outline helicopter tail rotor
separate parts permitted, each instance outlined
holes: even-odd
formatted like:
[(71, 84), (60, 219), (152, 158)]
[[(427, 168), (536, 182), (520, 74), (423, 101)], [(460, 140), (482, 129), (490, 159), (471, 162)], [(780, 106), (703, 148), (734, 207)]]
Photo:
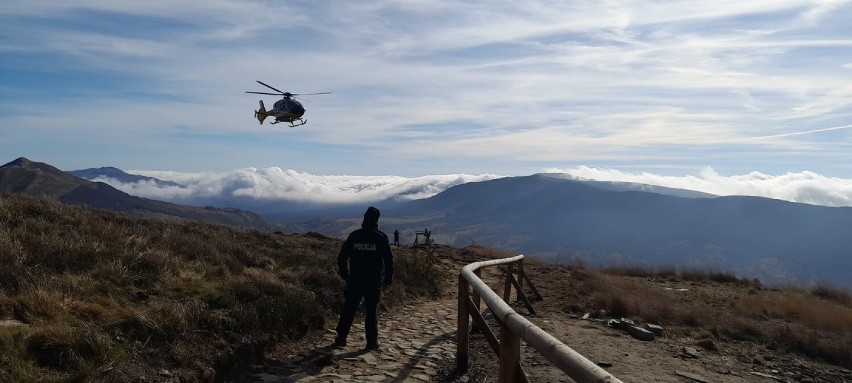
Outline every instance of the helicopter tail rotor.
[(259, 109), (255, 111), (255, 117), (259, 122), (262, 126), (264, 119), (269, 116), (269, 115), (266, 110), (262, 100), (260, 100), (259, 103), (260, 108)]

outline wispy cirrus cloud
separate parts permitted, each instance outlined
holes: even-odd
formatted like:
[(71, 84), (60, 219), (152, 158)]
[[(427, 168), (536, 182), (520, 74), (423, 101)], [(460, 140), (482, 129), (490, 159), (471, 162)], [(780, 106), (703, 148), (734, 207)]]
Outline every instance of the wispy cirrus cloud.
[[(0, 41), (0, 70), (8, 74), (0, 82), (0, 129), (4, 129), (0, 149), (74, 169), (107, 165), (125, 168), (158, 168), (197, 172), (284, 165), (318, 174), (395, 174), (408, 175), (470, 173), (527, 174), (540, 168), (584, 165), (609, 168), (700, 169), (707, 165), (733, 175), (759, 170), (771, 174), (811, 172), (852, 177), (851, 130), (834, 128), (848, 125), (852, 107), (848, 77), (852, 54), (852, 28), (844, 16), (852, 9), (850, 1), (789, 0), (768, 2), (616, 1), (612, 2), (404, 1), (358, 2), (210, 1), (78, 2), (12, 0), (0, 4), (0, 35), (14, 37)], [(259, 98), (242, 92), (258, 88), (257, 79), (294, 92), (334, 92), (305, 100), (309, 125), (293, 129), (257, 125), (250, 115)]]

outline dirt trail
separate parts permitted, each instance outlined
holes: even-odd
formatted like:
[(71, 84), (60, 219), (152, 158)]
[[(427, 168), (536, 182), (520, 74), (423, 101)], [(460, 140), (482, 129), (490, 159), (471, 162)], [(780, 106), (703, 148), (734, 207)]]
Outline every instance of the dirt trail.
[[(272, 383), (287, 382), (495, 382), (498, 363), (482, 334), (471, 335), (470, 369), (462, 376), (453, 371), (455, 360), (457, 315), (455, 291), (447, 291), (441, 297), (412, 304), (392, 313), (380, 311), (380, 351), (364, 351), (363, 316), (357, 317), (349, 338), (349, 345), (341, 350), (331, 348), (335, 333), (332, 329), (271, 352), (267, 360), (252, 367), (250, 378), (241, 381)], [(779, 359), (746, 350), (747, 345), (724, 344), (715, 353), (694, 348), (692, 339), (666, 336), (665, 332), (653, 341), (640, 341), (620, 330), (606, 326), (605, 322), (569, 317), (560, 307), (560, 298), (553, 287), (563, 277), (541, 270), (538, 287), (545, 301), (533, 303), (538, 315), (528, 315), (523, 305), (515, 303), (513, 307), (531, 321), (592, 361), (601, 365), (624, 382), (705, 382), (724, 383), (747, 382), (852, 382), (852, 372), (791, 357)], [(532, 382), (565, 382), (571, 380), (537, 352), (522, 342), (522, 365)], [(483, 279), (501, 296), (503, 276), (499, 269), (492, 268), (483, 273)], [(493, 331), (497, 332), (496, 324), (491, 319)], [(300, 350), (293, 355), (287, 350)]]
[(305, 351), (278, 359), (268, 358), (264, 363), (252, 366), (252, 381), (270, 383), (287, 382), (432, 382), (445, 362), (454, 359), (456, 318), (455, 300), (450, 297), (443, 298), (406, 306), (392, 314), (380, 313), (380, 330), (379, 341), (382, 349), (375, 351), (365, 351), (363, 316), (356, 318), (346, 347), (339, 349), (330, 348), (335, 336), (334, 329), (328, 329), (325, 334), (305, 342), (299, 348)]

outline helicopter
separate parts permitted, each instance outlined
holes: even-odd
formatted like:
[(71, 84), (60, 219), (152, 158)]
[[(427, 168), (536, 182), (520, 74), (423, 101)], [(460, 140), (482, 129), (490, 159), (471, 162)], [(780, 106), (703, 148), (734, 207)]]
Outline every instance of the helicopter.
[(290, 123), (290, 127), (300, 126), (306, 124), (307, 120), (301, 118), (305, 111), (304, 107), (299, 102), (295, 100), (293, 96), (328, 94), (332, 92), (327, 92), (300, 94), (297, 93), (283, 92), (271, 86), (260, 81), (256, 82), (260, 84), (277, 92), (277, 93), (245, 91), (246, 93), (257, 94), (283, 96), (283, 98), (275, 102), (272, 109), (267, 111), (262, 100), (259, 101), (260, 108), (256, 110), (254, 116), (259, 122), (262, 125), (266, 117), (273, 116), (276, 120), (270, 124), (285, 122)]

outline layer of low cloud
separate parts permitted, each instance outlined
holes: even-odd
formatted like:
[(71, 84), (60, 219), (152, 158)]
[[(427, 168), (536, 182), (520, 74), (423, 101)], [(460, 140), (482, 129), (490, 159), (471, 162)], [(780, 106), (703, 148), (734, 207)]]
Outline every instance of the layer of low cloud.
[(247, 199), (262, 202), (282, 201), (312, 204), (343, 204), (368, 203), (392, 199), (405, 201), (430, 197), (458, 184), (496, 179), (502, 176), (490, 174), (477, 175), (461, 174), (434, 175), (411, 178), (395, 176), (318, 175), (275, 167), (263, 168), (244, 168), (222, 173), (189, 173), (166, 171), (129, 171), (129, 173), (147, 176), (176, 183), (181, 186), (158, 185), (155, 181), (143, 181), (125, 184), (114, 178), (101, 178), (97, 179), (132, 195), (175, 202), (186, 202), (212, 200)]
[[(431, 197), (449, 188), (463, 183), (484, 181), (504, 177), (496, 174), (451, 174), (416, 177), (382, 176), (320, 175), (274, 167), (264, 168), (244, 168), (221, 173), (191, 173), (167, 171), (129, 171), (132, 173), (175, 182), (181, 186), (160, 185), (153, 181), (142, 181), (134, 183), (123, 183), (118, 180), (105, 178), (98, 179), (132, 195), (181, 203), (190, 203), (200, 201), (225, 201), (238, 199), (264, 203), (277, 201), (318, 205), (373, 203), (389, 199), (406, 201)], [(724, 176), (708, 166), (695, 175), (663, 175), (644, 172), (634, 173), (613, 169), (579, 166), (565, 169), (555, 168), (544, 169), (548, 173), (561, 173), (575, 178), (600, 181), (627, 182), (698, 191), (722, 196), (737, 195), (756, 196), (831, 207), (852, 206), (852, 180), (825, 176), (809, 171), (771, 175), (755, 171), (746, 174)]]
[(568, 169), (550, 168), (546, 172), (566, 174), (576, 178), (603, 181), (639, 183), (672, 188), (698, 191), (722, 196), (739, 195), (764, 197), (802, 203), (835, 207), (852, 206), (852, 180), (825, 176), (810, 171), (784, 173), (780, 175), (770, 175), (755, 171), (741, 175), (723, 176), (708, 166), (695, 175), (670, 176), (654, 174), (645, 172), (633, 173), (617, 170), (580, 166)]

